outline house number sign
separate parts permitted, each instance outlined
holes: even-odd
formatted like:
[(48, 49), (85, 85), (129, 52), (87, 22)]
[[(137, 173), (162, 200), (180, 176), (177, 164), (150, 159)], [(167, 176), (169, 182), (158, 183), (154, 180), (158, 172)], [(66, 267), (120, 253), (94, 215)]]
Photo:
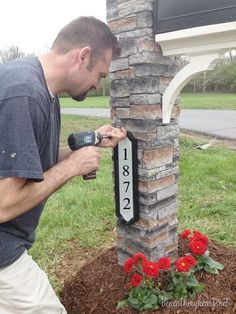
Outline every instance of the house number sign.
[(137, 140), (133, 137), (132, 133), (128, 132), (127, 138), (123, 140), (118, 144), (114, 150), (114, 158), (115, 180), (115, 187), (116, 209), (116, 213), (117, 217), (121, 219), (124, 223), (130, 225), (137, 221), (139, 217), (138, 198), (138, 170), (137, 147)]

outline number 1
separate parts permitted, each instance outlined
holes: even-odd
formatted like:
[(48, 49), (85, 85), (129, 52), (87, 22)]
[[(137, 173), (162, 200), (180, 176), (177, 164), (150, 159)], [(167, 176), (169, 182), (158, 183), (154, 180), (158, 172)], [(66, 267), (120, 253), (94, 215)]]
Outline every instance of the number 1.
[(127, 160), (127, 148), (125, 148), (124, 151), (124, 160)]

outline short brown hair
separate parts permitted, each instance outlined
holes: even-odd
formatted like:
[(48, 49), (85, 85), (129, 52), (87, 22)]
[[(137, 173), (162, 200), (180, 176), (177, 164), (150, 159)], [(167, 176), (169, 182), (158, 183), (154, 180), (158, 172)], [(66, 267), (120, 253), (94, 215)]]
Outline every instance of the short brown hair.
[(94, 60), (103, 54), (106, 50), (111, 48), (113, 53), (113, 58), (119, 57), (120, 53), (120, 48), (117, 40), (114, 34), (112, 33), (107, 24), (99, 20), (94, 17), (86, 16), (82, 16), (72, 21), (63, 28), (58, 34), (51, 48), (57, 50), (58, 53), (64, 54), (74, 48), (79, 47), (89, 46), (91, 49), (91, 55)]

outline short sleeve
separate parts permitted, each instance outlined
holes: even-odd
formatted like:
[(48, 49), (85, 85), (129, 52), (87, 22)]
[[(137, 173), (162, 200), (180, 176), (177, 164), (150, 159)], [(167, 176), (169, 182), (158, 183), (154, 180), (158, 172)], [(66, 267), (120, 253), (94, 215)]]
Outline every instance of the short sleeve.
[(43, 171), (39, 153), (41, 142), (43, 141), (46, 123), (43, 114), (37, 104), (36, 100), (27, 96), (4, 99), (0, 101), (0, 177), (20, 177), (39, 181), (43, 180)]

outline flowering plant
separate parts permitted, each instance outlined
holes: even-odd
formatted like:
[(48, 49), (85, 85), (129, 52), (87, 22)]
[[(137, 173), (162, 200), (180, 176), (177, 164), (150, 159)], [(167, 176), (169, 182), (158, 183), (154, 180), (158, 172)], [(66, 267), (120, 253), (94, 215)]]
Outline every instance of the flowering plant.
[(171, 300), (171, 294), (161, 289), (160, 288), (160, 283), (158, 283), (158, 278), (161, 271), (166, 271), (170, 268), (171, 262), (168, 257), (164, 257), (160, 259), (156, 262), (152, 262), (148, 260), (144, 254), (138, 252), (132, 258), (127, 259), (123, 267), (126, 274), (131, 274), (130, 282), (128, 284), (128, 288), (130, 291), (128, 298), (118, 303), (118, 308), (128, 306), (132, 307), (140, 311), (152, 309), (158, 309), (163, 301)]
[(195, 255), (197, 262), (196, 267), (195, 265), (195, 270), (199, 270), (204, 269), (206, 272), (214, 274), (218, 274), (219, 272), (218, 271), (223, 269), (224, 267), (222, 264), (216, 261), (212, 258), (209, 255), (209, 250), (208, 252), (207, 247), (209, 240), (209, 239), (199, 231), (195, 231), (191, 232), (188, 228), (180, 234), (180, 238), (188, 240), (188, 245), (191, 252)]
[(193, 232), (186, 228), (179, 236), (188, 242), (188, 247), (191, 253), (187, 253), (183, 256), (179, 257), (171, 266), (171, 261), (169, 257), (163, 257), (154, 262), (148, 260), (144, 254), (139, 252), (127, 259), (123, 267), (125, 273), (130, 276), (130, 280), (127, 286), (128, 291), (126, 300), (118, 302), (118, 308), (129, 306), (134, 308), (139, 311), (158, 309), (161, 306), (167, 301), (172, 299), (195, 298), (197, 294), (204, 290), (204, 284), (200, 283), (195, 276), (195, 271), (203, 270), (216, 275), (224, 266), (211, 258), (207, 250), (208, 238), (200, 232), (195, 230)]

